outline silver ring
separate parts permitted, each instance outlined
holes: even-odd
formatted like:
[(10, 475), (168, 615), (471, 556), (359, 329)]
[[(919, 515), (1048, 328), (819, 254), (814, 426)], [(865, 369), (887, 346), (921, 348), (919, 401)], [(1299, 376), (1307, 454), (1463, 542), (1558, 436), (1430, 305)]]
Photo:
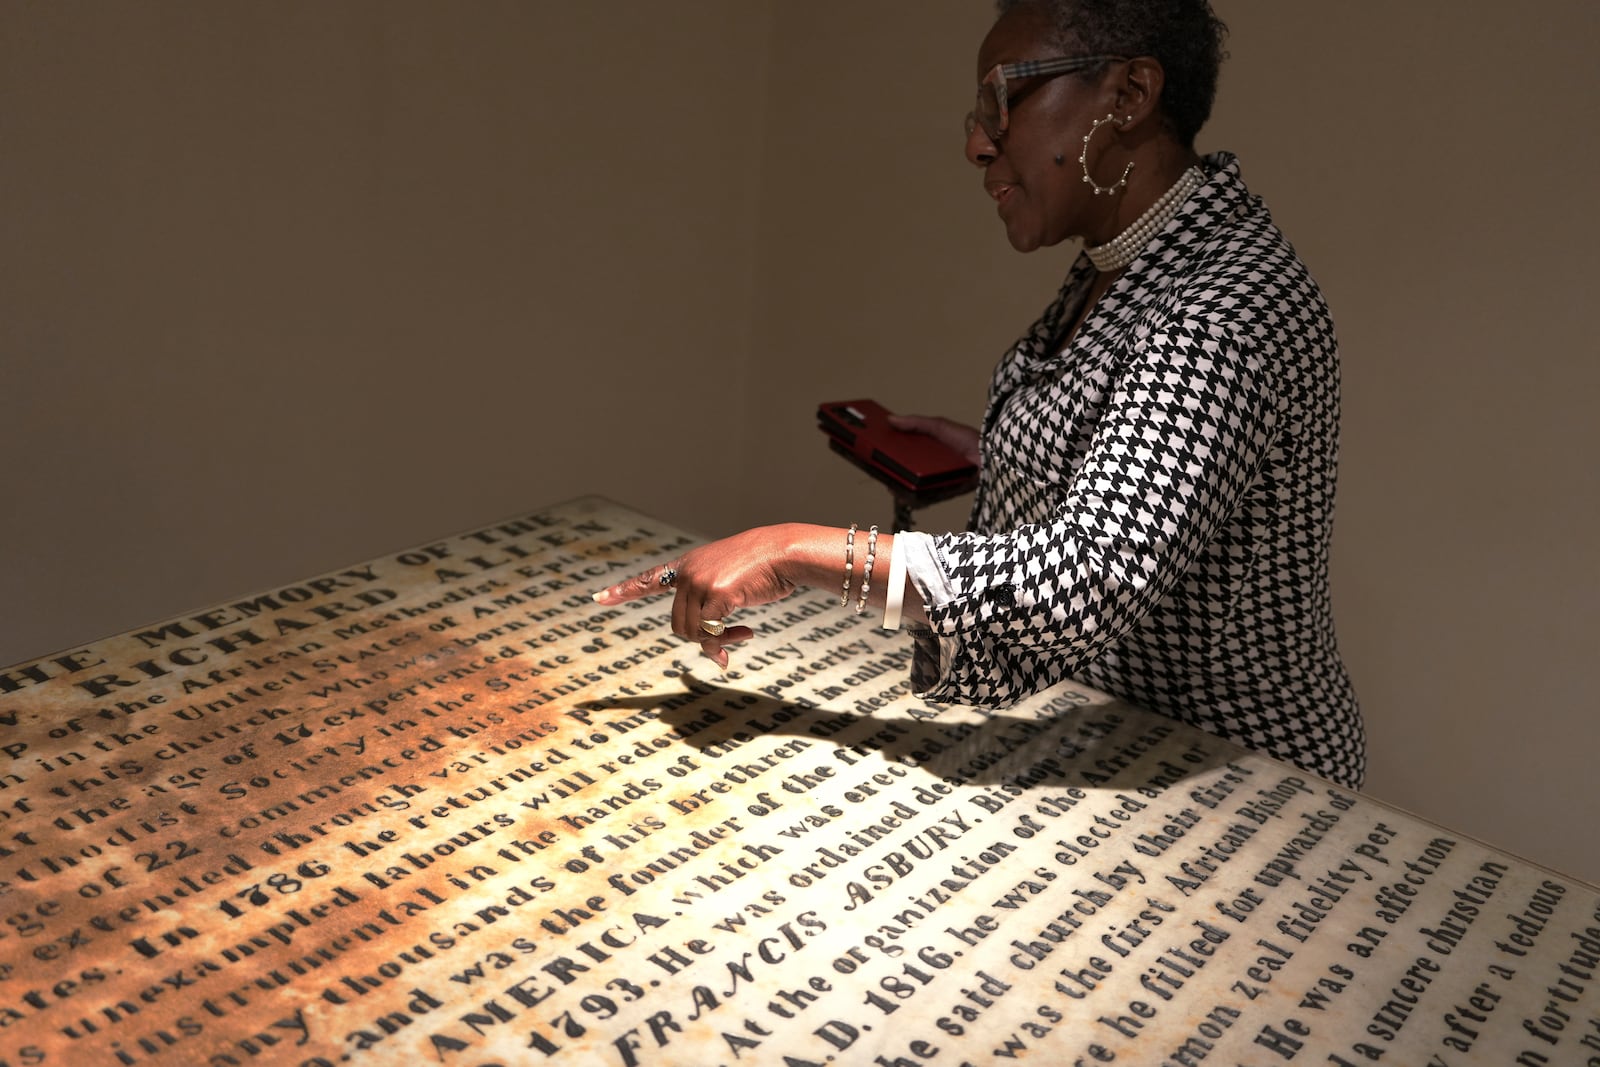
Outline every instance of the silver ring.
[(700, 623), (701, 630), (713, 637), (721, 636), (727, 630), (727, 623), (719, 619), (705, 620)]
[(663, 569), (658, 580), (660, 586), (664, 588), (672, 588), (676, 579), (677, 571), (674, 565), (668, 564)]

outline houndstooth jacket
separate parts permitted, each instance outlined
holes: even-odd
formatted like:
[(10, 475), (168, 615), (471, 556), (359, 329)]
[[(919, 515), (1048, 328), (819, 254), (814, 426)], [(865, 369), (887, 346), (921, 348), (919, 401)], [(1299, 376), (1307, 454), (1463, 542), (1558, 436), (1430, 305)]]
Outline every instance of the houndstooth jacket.
[(1095, 269), (1080, 256), (1056, 300), (994, 371), (982, 433), (982, 474), (968, 533), (937, 536), (932, 545), (950, 599), (927, 605), (932, 630), (920, 633), (913, 679), (925, 698), (1002, 708), (1067, 676), (1350, 786), (1360, 786), (1365, 762), (1362, 720), (1335, 641), (1327, 577), (1338, 442), (1338, 356), (1332, 325), (1320, 292), (1259, 199), (1247, 192), (1234, 157), (1222, 152), (1203, 161), (1209, 178), (1102, 298), (1064, 350), (1057, 341), (1081, 308)]

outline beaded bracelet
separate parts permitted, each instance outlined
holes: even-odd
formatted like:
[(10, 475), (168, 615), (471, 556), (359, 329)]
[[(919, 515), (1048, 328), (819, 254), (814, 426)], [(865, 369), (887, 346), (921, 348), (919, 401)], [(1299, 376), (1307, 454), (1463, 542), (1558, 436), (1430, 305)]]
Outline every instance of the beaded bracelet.
[(863, 614), (868, 598), (872, 570), (874, 565), (878, 532), (878, 527), (874, 525), (869, 530), (866, 555), (863, 565), (863, 577), (858, 601), (855, 610), (856, 614)]
[(852, 523), (848, 529), (845, 556), (845, 566), (840, 606), (849, 605), (850, 589), (853, 576), (853, 566), (854, 540), (858, 524)]

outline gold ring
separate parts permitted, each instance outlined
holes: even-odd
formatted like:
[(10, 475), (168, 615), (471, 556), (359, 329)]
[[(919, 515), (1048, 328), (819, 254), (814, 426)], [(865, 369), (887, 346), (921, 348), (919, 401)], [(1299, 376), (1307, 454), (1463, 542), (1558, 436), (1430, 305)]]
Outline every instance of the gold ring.
[(705, 620), (701, 622), (700, 627), (705, 633), (713, 637), (721, 636), (727, 630), (727, 625), (725, 621), (718, 619), (712, 620)]

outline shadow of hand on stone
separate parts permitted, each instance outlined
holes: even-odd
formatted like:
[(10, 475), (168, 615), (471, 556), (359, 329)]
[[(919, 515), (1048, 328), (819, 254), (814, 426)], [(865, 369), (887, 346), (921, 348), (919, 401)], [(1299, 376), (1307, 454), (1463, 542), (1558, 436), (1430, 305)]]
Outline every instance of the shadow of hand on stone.
[[(1177, 724), (1114, 700), (1087, 704), (1066, 712), (980, 712), (964, 708), (932, 709), (915, 704), (872, 715), (772, 698), (685, 675), (683, 691), (603, 698), (579, 704), (594, 727), (656, 739), (651, 722), (673, 729), (678, 743), (698, 750), (703, 767), (726, 766), (730, 781), (751, 780), (770, 790), (781, 783), (788, 792), (807, 792), (825, 779), (857, 777), (864, 792), (891, 786), (936, 789), (938, 784), (1039, 786), (1045, 785), (1114, 791), (1152, 787), (1162, 792), (1188, 776), (1206, 774), (1242, 754), (1243, 750), (1215, 737), (1206, 746), (1170, 738), (1184, 731)], [(742, 747), (766, 735), (789, 739), (775, 748), (762, 745), (760, 757), (741, 756)]]

